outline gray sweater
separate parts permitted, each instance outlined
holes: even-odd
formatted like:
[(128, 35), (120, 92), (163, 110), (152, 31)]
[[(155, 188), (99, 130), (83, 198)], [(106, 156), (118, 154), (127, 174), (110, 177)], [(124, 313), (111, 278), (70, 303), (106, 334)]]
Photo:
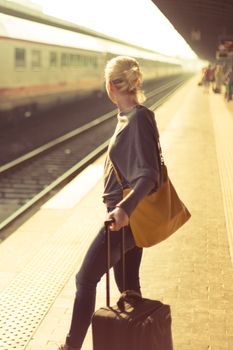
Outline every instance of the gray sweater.
[[(116, 128), (109, 145), (104, 170), (104, 190), (103, 199), (108, 207), (114, 207), (117, 205), (123, 208), (129, 216), (142, 198), (153, 191), (157, 191), (162, 182), (161, 167), (161, 151), (159, 141), (159, 135), (153, 112), (141, 105), (137, 105), (133, 109), (119, 113), (117, 117), (118, 121)], [(133, 190), (123, 199), (122, 189), (130, 187)], [(117, 170), (119, 177), (120, 175), (121, 185), (117, 180), (115, 170)]]

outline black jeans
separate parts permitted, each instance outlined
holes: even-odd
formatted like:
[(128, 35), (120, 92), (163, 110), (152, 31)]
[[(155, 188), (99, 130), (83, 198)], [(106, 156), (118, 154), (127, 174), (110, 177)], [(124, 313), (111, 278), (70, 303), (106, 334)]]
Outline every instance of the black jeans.
[[(75, 348), (81, 348), (93, 315), (95, 307), (96, 293), (96, 287), (101, 278), (106, 272), (106, 236), (105, 229), (103, 226), (90, 246), (87, 252), (79, 272), (76, 276), (76, 283), (77, 289), (73, 309), (71, 325), (69, 332), (66, 339), (66, 343)], [(139, 269), (142, 256), (142, 249), (136, 246), (129, 225), (125, 229), (125, 259), (126, 263), (125, 280), (125, 288), (140, 292)], [(114, 269), (114, 275), (119, 291), (123, 293), (122, 286), (122, 279), (121, 248), (121, 231), (113, 231), (110, 236), (111, 240), (111, 265)]]

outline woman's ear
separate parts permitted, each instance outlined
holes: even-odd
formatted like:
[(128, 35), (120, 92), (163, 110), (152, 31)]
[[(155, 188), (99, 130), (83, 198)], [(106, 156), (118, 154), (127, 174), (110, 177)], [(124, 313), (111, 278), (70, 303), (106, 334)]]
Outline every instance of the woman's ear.
[(108, 84), (108, 88), (111, 93), (113, 90), (113, 85), (111, 81), (107, 81), (109, 82), (106, 84)]
[(108, 93), (112, 92), (111, 91), (111, 85), (110, 87), (111, 82), (108, 80), (106, 80), (105, 85), (105, 87)]

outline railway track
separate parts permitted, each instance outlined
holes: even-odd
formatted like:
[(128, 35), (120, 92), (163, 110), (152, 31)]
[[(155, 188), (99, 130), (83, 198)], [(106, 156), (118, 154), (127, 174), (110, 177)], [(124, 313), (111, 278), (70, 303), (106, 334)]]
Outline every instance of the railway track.
[[(4, 229), (6, 228), (20, 216), (35, 205), (52, 195), (103, 153), (107, 149), (108, 141), (116, 124), (116, 118), (117, 110), (115, 109), (72, 131), (67, 133), (28, 153), (0, 167), (0, 239), (4, 239)], [(147, 107), (154, 109), (160, 105), (176, 90), (187, 80), (187, 76), (183, 76), (172, 80), (147, 93), (147, 99), (146, 103)]]

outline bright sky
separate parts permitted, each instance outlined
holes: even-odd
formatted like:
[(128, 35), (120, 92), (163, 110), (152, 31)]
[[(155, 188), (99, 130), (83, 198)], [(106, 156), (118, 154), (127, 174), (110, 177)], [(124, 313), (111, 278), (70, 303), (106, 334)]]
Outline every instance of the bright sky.
[(152, 49), (159, 52), (173, 56), (178, 56), (190, 58), (196, 58), (195, 54), (162, 13), (159, 11), (151, 0), (58, 0), (33, 0), (32, 2), (42, 5), (44, 12), (50, 15), (74, 22), (81, 25), (103, 33), (146, 48)]

